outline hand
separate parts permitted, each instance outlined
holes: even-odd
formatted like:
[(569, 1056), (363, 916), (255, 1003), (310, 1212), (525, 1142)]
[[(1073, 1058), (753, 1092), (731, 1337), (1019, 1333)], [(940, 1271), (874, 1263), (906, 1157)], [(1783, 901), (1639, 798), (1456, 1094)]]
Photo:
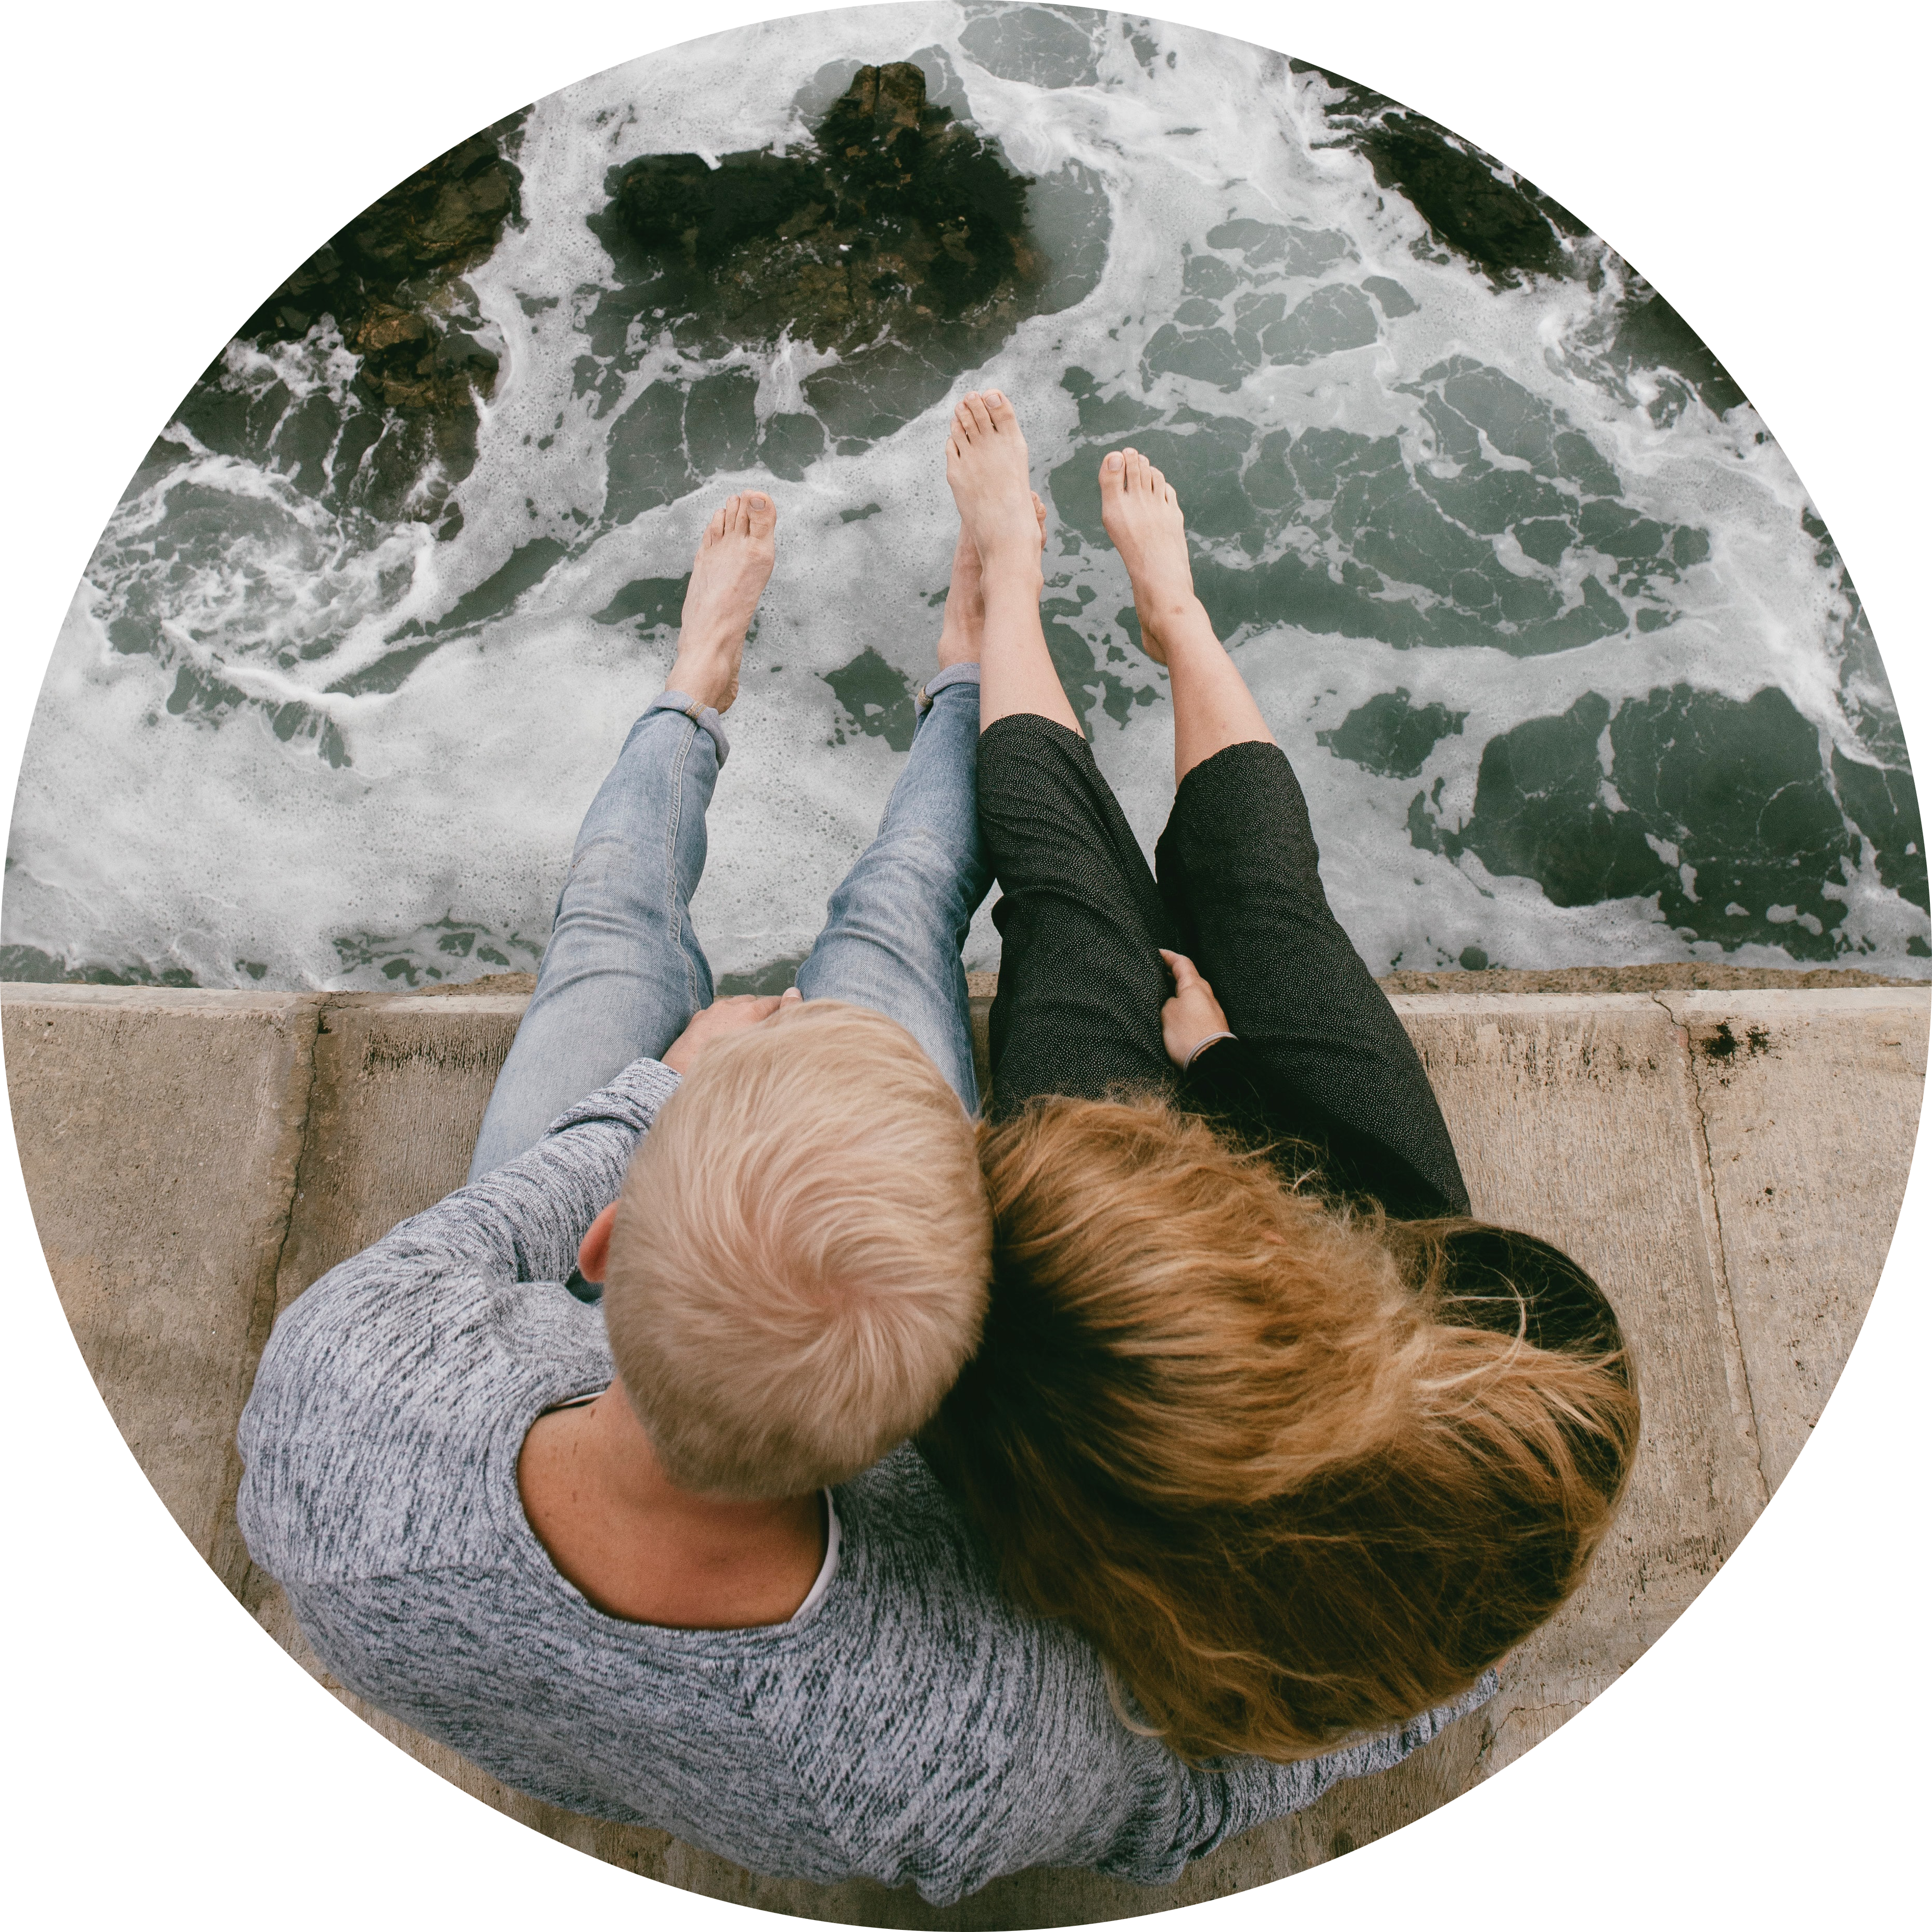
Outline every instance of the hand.
[(1214, 1035), (1229, 1032), (1226, 1018), (1209, 983), (1200, 976), (1191, 960), (1179, 953), (1161, 948), (1161, 956), (1174, 979), (1176, 992), (1163, 1005), (1160, 1013), (1164, 1046), (1177, 1066), (1184, 1069), (1196, 1048)]
[(706, 1048), (718, 1040), (768, 1019), (783, 1006), (798, 1003), (802, 997), (795, 986), (778, 996), (743, 994), (726, 997), (696, 1014), (672, 1046), (663, 1054), (661, 1064), (682, 1076), (688, 1074)]

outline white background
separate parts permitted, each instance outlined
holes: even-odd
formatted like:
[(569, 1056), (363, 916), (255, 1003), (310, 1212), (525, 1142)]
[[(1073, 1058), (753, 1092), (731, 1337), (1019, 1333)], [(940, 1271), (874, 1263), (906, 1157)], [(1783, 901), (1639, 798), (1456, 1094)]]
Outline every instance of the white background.
[[(680, 38), (802, 9), (772, 3), (402, 5), (333, 0), (328, 5), (72, 5), (17, 19), (10, 32), (4, 528), (12, 592), (0, 640), (0, 798), (10, 799), (33, 700), (65, 605), (121, 487), (191, 380), (259, 298), (337, 226), (428, 157), (532, 98)], [(1925, 554), (1922, 44), (1904, 8), (1389, 0), (1354, 6), (1170, 0), (1164, 15), (1265, 43), (1360, 80), (1438, 118), (1524, 172), (1628, 256), (1708, 341), (1763, 412), (1834, 532), (1871, 614), (1921, 772), (1932, 772), (1932, 694), (1919, 603)], [(317, 1691), (242, 1614), (174, 1529), (106, 1418), (59, 1312), (1, 1120), (0, 1243), (10, 1264), (1, 1658), (12, 1678), (0, 1894), (22, 1925), (261, 1921), (284, 1926), (522, 1925), (586, 1912), (690, 1924), (737, 1918), (736, 1910), (650, 1885), (525, 1832), (422, 1770)], [(1526, 1760), (1396, 1836), (1280, 1886), (1194, 1910), (1232, 1924), (1346, 1913), (1352, 1924), (1862, 1924), (1906, 1907), (1926, 1796), (1918, 1666), (1925, 1618), (1921, 1389), (1932, 1354), (1926, 1306), (1932, 1184), (1922, 1160), (1875, 1307), (1813, 1444), (1738, 1554), (1640, 1667)]]

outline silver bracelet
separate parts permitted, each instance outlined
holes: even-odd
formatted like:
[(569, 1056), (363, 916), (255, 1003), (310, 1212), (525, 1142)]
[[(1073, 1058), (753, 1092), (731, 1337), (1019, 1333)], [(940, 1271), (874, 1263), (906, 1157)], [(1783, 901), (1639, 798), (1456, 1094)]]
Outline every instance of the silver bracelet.
[(1182, 1066), (1183, 1073), (1190, 1070), (1195, 1061), (1207, 1048), (1222, 1040), (1234, 1040), (1237, 1037), (1232, 1031), (1222, 1030), (1209, 1035), (1196, 1042), (1190, 1052)]

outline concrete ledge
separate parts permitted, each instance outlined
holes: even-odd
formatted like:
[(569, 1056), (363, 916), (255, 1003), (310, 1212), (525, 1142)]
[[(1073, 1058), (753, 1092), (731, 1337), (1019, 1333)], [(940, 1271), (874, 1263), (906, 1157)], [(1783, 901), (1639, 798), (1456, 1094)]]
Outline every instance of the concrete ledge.
[[(828, 1888), (760, 1879), (658, 1832), (606, 1825), (534, 1803), (329, 1685), (397, 1744), (488, 1803), (592, 1855), (710, 1896), (808, 1918), (891, 1926), (1039, 1927), (1132, 1916), (1233, 1892), (1336, 1856), (1418, 1817), (1512, 1760), (1614, 1680), (1672, 1622), (1736, 1546), (1802, 1447), (1855, 1340), (1890, 1241), (1918, 1130), (1931, 999), (1924, 986), (1796, 986), (1791, 974), (1716, 989), (1679, 978), (1637, 990), (1504, 990), (1472, 974), (1452, 989), (1392, 992), (1450, 1120), (1479, 1213), (1556, 1240), (1602, 1280), (1635, 1340), (1646, 1424), (1629, 1504), (1578, 1598), (1504, 1665), (1501, 1696), (1387, 1775), (1340, 1787), (1306, 1814), (1246, 1834), (1156, 1892), (1064, 1870), (1020, 1874), (946, 1911), (866, 1883)], [(234, 1427), (272, 1316), (326, 1269), (458, 1184), (527, 988), (508, 980), (432, 996), (280, 994), (62, 986), (0, 987), (0, 1024), (26, 1180), (58, 1288), (94, 1380), (137, 1459), (185, 1533), (276, 1639), (314, 1670), (273, 1583), (252, 1570), (233, 1531)], [(982, 1054), (986, 984), (973, 988)]]

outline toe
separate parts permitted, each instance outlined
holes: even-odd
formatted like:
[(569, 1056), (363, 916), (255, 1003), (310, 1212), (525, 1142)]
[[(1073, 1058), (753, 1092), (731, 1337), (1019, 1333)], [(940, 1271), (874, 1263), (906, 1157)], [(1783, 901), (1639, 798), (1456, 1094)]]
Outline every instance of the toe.
[(749, 533), (756, 538), (770, 536), (776, 527), (776, 506), (773, 500), (764, 492), (750, 492), (744, 497)]
[(1102, 460), (1100, 472), (1100, 481), (1103, 492), (1117, 492), (1121, 486), (1125, 470), (1125, 459), (1122, 452), (1110, 452)]
[(986, 392), (982, 399), (991, 426), (997, 432), (1016, 426), (1018, 418), (1012, 405), (1002, 392), (995, 390)]
[(993, 432), (993, 422), (986, 398), (974, 392), (964, 398), (962, 406), (962, 412), (966, 416), (971, 432), (978, 436), (990, 436)]

